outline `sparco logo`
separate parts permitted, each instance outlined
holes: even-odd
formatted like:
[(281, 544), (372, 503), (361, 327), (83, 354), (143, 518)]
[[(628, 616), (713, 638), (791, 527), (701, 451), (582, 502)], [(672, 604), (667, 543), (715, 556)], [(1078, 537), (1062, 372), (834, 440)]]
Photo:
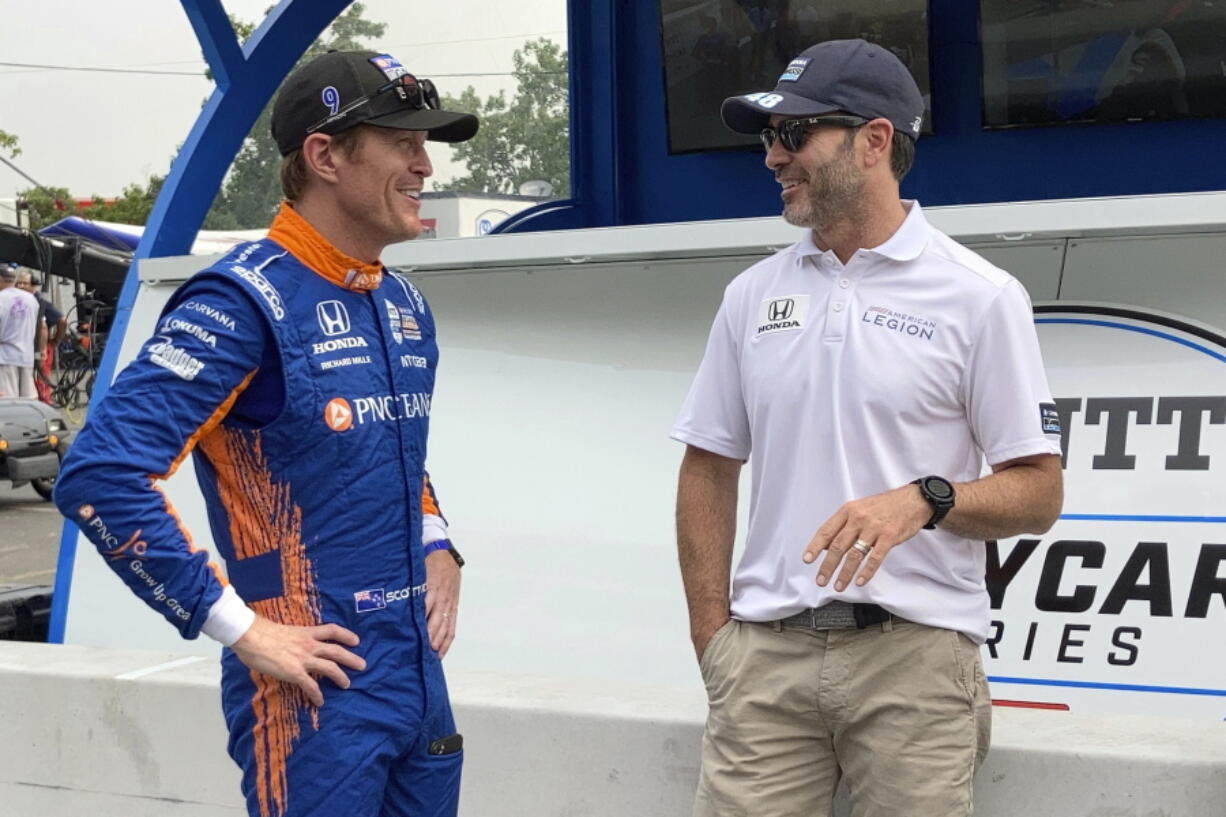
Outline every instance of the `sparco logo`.
[(344, 349), (363, 348), (368, 346), (367, 341), (361, 337), (343, 337), (312, 344), (313, 354), (319, 354), (336, 351)]
[(251, 284), (266, 302), (275, 318), (279, 320), (284, 319), (286, 313), (280, 295), (270, 282), (260, 273), (236, 264), (231, 266), (231, 271)]
[(768, 308), (768, 317), (770, 321), (781, 321), (789, 319), (793, 314), (795, 307), (795, 301), (790, 298), (771, 301)]
[(317, 303), (317, 318), (322, 331), (329, 337), (348, 334), (350, 330), (350, 320), (344, 304), (336, 300), (329, 300)]
[(423, 296), (421, 294), (414, 284), (406, 279), (402, 279), (409, 289), (416, 304), (417, 311), (424, 314), (426, 310)]

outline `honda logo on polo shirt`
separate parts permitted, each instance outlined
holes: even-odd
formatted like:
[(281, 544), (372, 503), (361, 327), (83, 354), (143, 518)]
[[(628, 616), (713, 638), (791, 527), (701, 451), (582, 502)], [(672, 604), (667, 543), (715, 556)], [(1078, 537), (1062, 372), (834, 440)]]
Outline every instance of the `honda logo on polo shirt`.
[(325, 335), (331, 337), (350, 333), (350, 320), (344, 304), (336, 300), (329, 300), (317, 303), (317, 317), (320, 326)]
[(795, 301), (790, 298), (771, 301), (768, 310), (768, 317), (770, 321), (781, 321), (786, 320), (791, 317), (795, 307)]
[(810, 296), (804, 295), (777, 296), (765, 298), (760, 305), (756, 332), (756, 336), (803, 329)]

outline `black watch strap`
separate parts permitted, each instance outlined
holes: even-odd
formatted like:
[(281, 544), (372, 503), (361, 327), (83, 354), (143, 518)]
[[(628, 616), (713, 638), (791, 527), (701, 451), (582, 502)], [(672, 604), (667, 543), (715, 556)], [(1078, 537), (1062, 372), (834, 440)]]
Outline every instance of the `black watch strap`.
[(952, 484), (947, 480), (939, 476), (931, 475), (912, 481), (918, 486), (922, 496), (933, 509), (933, 513), (928, 522), (924, 525), (924, 529), (934, 529), (946, 516), (955, 505), (955, 492)]

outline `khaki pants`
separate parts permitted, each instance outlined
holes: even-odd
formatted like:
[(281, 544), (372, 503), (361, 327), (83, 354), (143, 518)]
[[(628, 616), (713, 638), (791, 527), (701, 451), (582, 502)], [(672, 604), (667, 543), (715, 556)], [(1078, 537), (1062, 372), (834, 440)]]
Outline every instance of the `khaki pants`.
[(907, 622), (893, 622), (862, 629), (812, 630), (732, 620), (715, 634), (699, 662), (711, 705), (702, 747), (702, 768), (693, 817), (829, 817), (836, 785), (846, 776), (854, 817), (958, 817), (972, 814), (972, 777), (986, 754), (990, 737), (990, 699), (976, 644), (961, 634)]

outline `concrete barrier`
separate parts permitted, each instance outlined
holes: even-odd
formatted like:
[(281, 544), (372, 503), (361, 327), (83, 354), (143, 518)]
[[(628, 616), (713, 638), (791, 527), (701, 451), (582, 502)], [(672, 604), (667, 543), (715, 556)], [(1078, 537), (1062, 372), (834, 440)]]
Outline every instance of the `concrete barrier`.
[[(90, 815), (94, 817), (226, 817), (243, 814), (237, 770), (225, 753), (225, 732), (219, 712), (217, 663), (207, 658), (172, 653), (36, 644), (0, 643), (0, 817)], [(705, 706), (701, 688), (688, 689), (465, 672), (451, 677), (452, 695), (467, 747), (461, 815), (467, 817), (673, 817), (688, 814), (698, 769), (698, 751)], [(1206, 817), (1223, 814), (1226, 797), (1226, 724), (1185, 720), (996, 709), (993, 749), (976, 782), (976, 813), (982, 817)]]

